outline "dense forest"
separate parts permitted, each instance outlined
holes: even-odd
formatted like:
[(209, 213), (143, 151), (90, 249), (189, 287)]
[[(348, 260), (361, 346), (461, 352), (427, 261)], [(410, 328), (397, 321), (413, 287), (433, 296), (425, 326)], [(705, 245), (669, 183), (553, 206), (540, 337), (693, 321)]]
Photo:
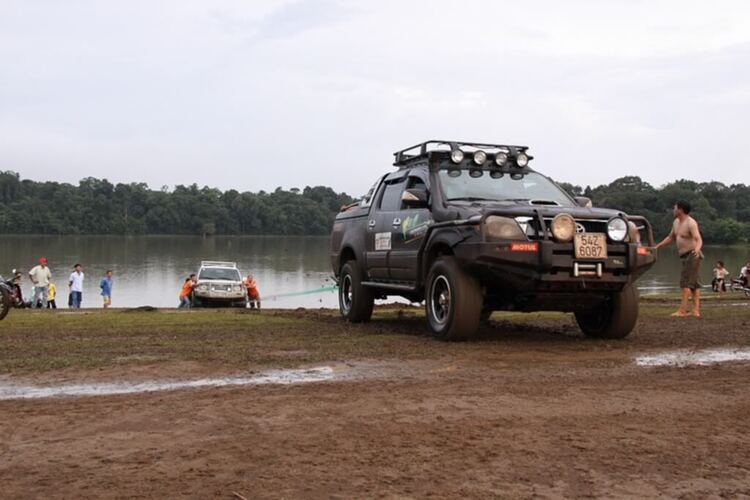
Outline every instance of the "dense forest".
[[(152, 190), (145, 183), (113, 184), (104, 179), (85, 178), (76, 186), (64, 183), (23, 180), (15, 172), (0, 172), (0, 234), (222, 234), (323, 235), (329, 233), (333, 219), (340, 207), (353, 201), (350, 196), (322, 186), (285, 190), (278, 188), (270, 193), (262, 191), (256, 193), (178, 185), (173, 189)], [(737, 243), (750, 241), (750, 186), (739, 184), (728, 186), (718, 182), (699, 183), (683, 179), (657, 188), (631, 175), (594, 188), (560, 183), (570, 194), (590, 197), (595, 205), (620, 209), (628, 213), (644, 215), (651, 221), (658, 239), (667, 234), (672, 220), (671, 207), (676, 199), (685, 199), (693, 205), (694, 215), (699, 222), (706, 242), (719, 243)]]
[(726, 244), (750, 242), (750, 186), (742, 184), (735, 184), (728, 186), (719, 182), (700, 183), (688, 180), (679, 180), (657, 188), (635, 176), (628, 176), (617, 179), (611, 183), (593, 188), (589, 187), (584, 188), (566, 183), (559, 184), (574, 196), (582, 195), (591, 198), (595, 206), (615, 208), (631, 214), (643, 215), (651, 222), (657, 241), (667, 235), (670, 230), (673, 219), (671, 208), (676, 200), (684, 199), (692, 205), (691, 215), (698, 221), (705, 242)]
[(253, 234), (286, 235), (328, 234), (334, 217), (342, 205), (354, 201), (348, 196), (323, 186), (286, 190), (278, 188), (272, 193), (260, 192), (254, 193), (231, 190), (223, 192), (214, 188), (178, 185), (173, 189), (151, 190), (145, 183), (113, 184), (104, 179), (85, 178), (76, 186), (64, 183), (23, 180), (14, 172), (0, 172), (0, 234), (203, 234)]

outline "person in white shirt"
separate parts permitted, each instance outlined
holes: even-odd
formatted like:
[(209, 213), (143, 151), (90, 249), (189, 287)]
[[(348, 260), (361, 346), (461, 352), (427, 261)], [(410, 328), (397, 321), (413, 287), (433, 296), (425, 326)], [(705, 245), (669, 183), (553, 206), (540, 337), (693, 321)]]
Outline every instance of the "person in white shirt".
[(47, 266), (48, 260), (44, 257), (39, 258), (39, 265), (32, 268), (29, 272), (29, 276), (34, 286), (31, 299), (32, 307), (36, 307), (38, 303), (43, 308), (47, 308), (48, 296), (48, 287), (51, 280), (51, 271)]
[(740, 276), (739, 278), (742, 283), (742, 285), (746, 287), (749, 285), (750, 279), (750, 261), (748, 261), (745, 266), (741, 268), (740, 272)]
[(84, 274), (82, 271), (81, 265), (77, 263), (74, 267), (74, 272), (70, 275), (69, 282), (70, 295), (69, 306), (72, 308), (80, 308), (82, 301)]

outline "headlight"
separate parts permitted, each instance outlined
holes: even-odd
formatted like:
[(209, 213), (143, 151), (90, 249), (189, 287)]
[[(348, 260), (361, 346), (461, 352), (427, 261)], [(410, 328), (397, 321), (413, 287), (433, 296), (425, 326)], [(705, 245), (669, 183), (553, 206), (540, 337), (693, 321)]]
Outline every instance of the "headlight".
[(487, 156), (485, 152), (481, 150), (477, 150), (473, 155), (473, 158), (474, 162), (478, 165), (482, 165), (486, 162)]
[(616, 217), (609, 220), (607, 224), (607, 234), (611, 240), (619, 242), (624, 240), (628, 233), (628, 228), (627, 224), (623, 218)]
[(235, 292), (239, 292), (242, 291), (242, 287), (239, 285), (235, 285), (234, 284), (233, 289)]
[(507, 162), (508, 156), (506, 153), (498, 153), (495, 157), (495, 161), (498, 166), (502, 166)]
[(527, 238), (517, 222), (511, 218), (499, 216), (488, 216), (483, 224), (483, 228), (485, 239), (492, 240), (526, 240)]
[(561, 213), (554, 217), (551, 224), (551, 230), (555, 239), (560, 242), (571, 242), (576, 231), (576, 226), (573, 217), (565, 213)]
[(517, 166), (523, 168), (527, 166), (529, 160), (527, 155), (523, 153), (519, 153), (516, 159)]
[(199, 291), (207, 291), (208, 289), (208, 285), (206, 284), (201, 284), (196, 287), (196, 289)]
[(455, 163), (460, 163), (464, 158), (464, 154), (462, 150), (458, 149), (454, 149), (451, 153), (451, 160)]

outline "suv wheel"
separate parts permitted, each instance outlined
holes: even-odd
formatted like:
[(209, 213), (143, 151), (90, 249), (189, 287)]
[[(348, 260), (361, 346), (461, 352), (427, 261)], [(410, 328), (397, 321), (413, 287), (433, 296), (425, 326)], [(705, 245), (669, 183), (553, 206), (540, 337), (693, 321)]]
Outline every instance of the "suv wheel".
[(433, 264), (429, 271), (425, 294), (426, 312), (429, 328), (435, 337), (444, 340), (461, 340), (471, 338), (476, 332), (479, 325), (483, 301), (480, 285), (476, 279), (462, 270), (453, 257), (440, 257)]
[(374, 300), (373, 292), (362, 284), (362, 276), (360, 268), (357, 265), (356, 261), (348, 261), (341, 267), (339, 287), (339, 303), (341, 316), (346, 320), (352, 322), (365, 322), (369, 321), (372, 315)]
[(614, 294), (599, 306), (591, 310), (574, 314), (577, 322), (584, 334), (590, 337), (609, 339), (623, 339), (633, 330), (637, 320), (639, 308), (639, 293), (634, 285), (628, 284), (619, 292)]

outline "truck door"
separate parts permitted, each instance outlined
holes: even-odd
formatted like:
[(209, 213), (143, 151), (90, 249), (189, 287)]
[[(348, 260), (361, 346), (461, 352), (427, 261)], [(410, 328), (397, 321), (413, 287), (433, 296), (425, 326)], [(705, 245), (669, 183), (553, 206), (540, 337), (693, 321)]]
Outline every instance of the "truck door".
[[(395, 213), (391, 221), (392, 227), (392, 247), (389, 258), (390, 279), (400, 281), (416, 281), (418, 272), (419, 251), (428, 228), (432, 222), (431, 211), (427, 208), (411, 208), (404, 205), (399, 195), (399, 211)], [(410, 174), (405, 185), (405, 189), (416, 188), (427, 190), (426, 178), (418, 175)]]
[(389, 254), (392, 248), (393, 240), (393, 227), (398, 217), (401, 201), (401, 197), (406, 184), (406, 176), (397, 178), (386, 179), (376, 204), (370, 212), (367, 224), (367, 269), (369, 277), (373, 279), (384, 280), (389, 280)]

